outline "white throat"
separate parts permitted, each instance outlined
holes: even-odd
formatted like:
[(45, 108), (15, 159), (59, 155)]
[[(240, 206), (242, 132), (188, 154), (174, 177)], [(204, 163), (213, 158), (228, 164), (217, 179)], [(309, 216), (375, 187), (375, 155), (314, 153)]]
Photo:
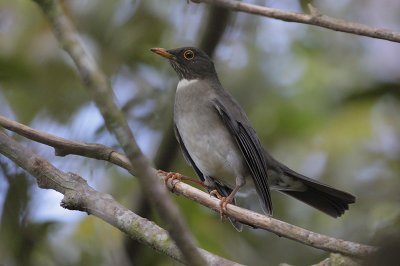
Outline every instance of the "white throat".
[(177, 91), (182, 90), (195, 83), (199, 81), (198, 79), (193, 79), (189, 80), (185, 79), (181, 79), (178, 84), (177, 87)]

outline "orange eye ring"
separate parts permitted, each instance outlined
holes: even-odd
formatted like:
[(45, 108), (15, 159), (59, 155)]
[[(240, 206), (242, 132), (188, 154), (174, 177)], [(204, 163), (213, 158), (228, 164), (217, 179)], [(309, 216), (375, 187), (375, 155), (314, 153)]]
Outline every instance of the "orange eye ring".
[(191, 50), (186, 50), (183, 55), (186, 60), (190, 60), (194, 58), (194, 56), (195, 56), (193, 51)]

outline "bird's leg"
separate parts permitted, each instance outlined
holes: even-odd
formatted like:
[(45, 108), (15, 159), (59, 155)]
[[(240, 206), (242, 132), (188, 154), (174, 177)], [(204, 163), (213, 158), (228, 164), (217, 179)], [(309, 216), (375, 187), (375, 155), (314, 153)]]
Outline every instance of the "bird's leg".
[[(202, 182), (196, 179), (182, 175), (182, 174), (174, 172), (167, 172), (162, 170), (158, 170), (157, 174), (163, 176), (165, 185), (167, 185), (168, 181), (171, 180), (172, 187), (171, 191), (173, 192), (173, 191), (175, 184), (182, 180), (187, 181), (193, 182), (206, 188), (208, 187)], [(177, 180), (177, 182), (173, 183), (174, 180)]]
[[(220, 200), (220, 203), (224, 201), (225, 199), (226, 201), (226, 197), (222, 196), (216, 189), (213, 190), (209, 192), (210, 195), (215, 197)], [(220, 215), (221, 221), (224, 217), (224, 214), (222, 210), (222, 208), (220, 208)]]
[(224, 212), (226, 212), (226, 206), (232, 202), (236, 194), (242, 186), (238, 185), (237, 185), (231, 193), (226, 197), (223, 196), (215, 189), (209, 192), (210, 195), (214, 196), (220, 200), (220, 213), (221, 221), (225, 215)]
[(233, 200), (236, 194), (242, 186), (240, 185), (236, 185), (234, 189), (232, 191), (228, 196), (229, 197), (222, 197), (220, 200), (220, 211), (221, 217), (225, 211), (226, 213), (226, 208), (227, 204), (230, 204)]

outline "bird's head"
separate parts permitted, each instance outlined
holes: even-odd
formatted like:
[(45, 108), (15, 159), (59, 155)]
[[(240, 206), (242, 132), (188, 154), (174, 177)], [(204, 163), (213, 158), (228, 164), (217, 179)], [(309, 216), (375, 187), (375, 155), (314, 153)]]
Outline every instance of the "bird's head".
[(184, 47), (180, 48), (167, 50), (163, 48), (152, 48), (151, 51), (155, 53), (168, 59), (180, 79), (185, 79), (189, 80), (196, 79), (217, 78), (213, 62), (206, 53), (199, 49), (194, 47)]

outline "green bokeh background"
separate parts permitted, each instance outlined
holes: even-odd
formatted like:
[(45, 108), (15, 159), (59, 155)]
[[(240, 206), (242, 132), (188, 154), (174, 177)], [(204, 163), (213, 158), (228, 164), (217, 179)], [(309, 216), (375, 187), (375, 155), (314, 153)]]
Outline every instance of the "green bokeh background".
[[(171, 135), (172, 106), (177, 77), (167, 63), (148, 51), (152, 47), (173, 48), (188, 45), (200, 46), (211, 51), (222, 83), (237, 98), (248, 114), (262, 142), (275, 157), (293, 169), (356, 195), (358, 200), (342, 218), (333, 219), (303, 204), (279, 194), (273, 193), (274, 217), (313, 231), (348, 240), (373, 244), (388, 235), (398, 234), (400, 223), (400, 165), (399, 44), (239, 13), (232, 13), (184, 1), (72, 0), (61, 2), (79, 32), (81, 40), (109, 78), (121, 106), (143, 150), (161, 168), (194, 176), (194, 171), (186, 165)], [(0, 0), (0, 114), (40, 130), (78, 141), (102, 143), (119, 149), (116, 142), (104, 128), (102, 120), (81, 83), (71, 60), (60, 48), (38, 6), (27, 0)], [(61, 196), (54, 192), (38, 189), (33, 179), (0, 154), (0, 265), (174, 265), (178, 263), (146, 247), (128, 240), (123, 233), (94, 217), (62, 209), (59, 205)], [(181, 210), (200, 247), (227, 258), (248, 265), (277, 265), (284, 262), (295, 265), (310, 265), (324, 260), (329, 254), (264, 231), (247, 228), (241, 233), (236, 232), (227, 221), (220, 222), (219, 215), (189, 200), (171, 194)], [(87, 179), (90, 185), (113, 196), (124, 205), (159, 224), (159, 219), (143, 200), (136, 180), (124, 171), (106, 163), (73, 156), (57, 159), (50, 148), (16, 137), (23, 143), (63, 170), (78, 173)], [(317, 1), (313, 4), (323, 12), (332, 16), (377, 27), (400, 29), (400, 3), (393, 1)], [(305, 1), (252, 1), (259, 4), (293, 11), (306, 12)], [(223, 19), (223, 34), (211, 33)], [(244, 204), (257, 208), (258, 201), (250, 197)]]

